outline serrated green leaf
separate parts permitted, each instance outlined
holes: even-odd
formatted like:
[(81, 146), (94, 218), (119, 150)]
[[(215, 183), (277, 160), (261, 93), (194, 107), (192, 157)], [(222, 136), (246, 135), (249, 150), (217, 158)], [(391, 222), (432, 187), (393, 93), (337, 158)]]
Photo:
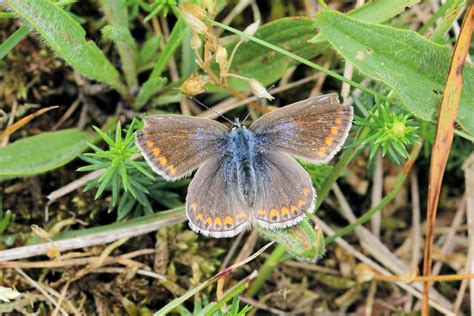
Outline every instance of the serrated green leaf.
[(120, 77), (118, 72), (101, 51), (93, 42), (86, 40), (84, 29), (67, 13), (49, 1), (45, 0), (26, 1), (22, 0), (5, 0), (1, 1), (20, 18), (30, 24), (41, 37), (54, 51), (77, 71), (87, 77), (102, 82), (107, 83), (121, 93), (125, 94), (125, 89), (123, 85), (120, 81)]
[(42, 133), (42, 134), (25, 138), (12, 143), (7, 146), (0, 149), (0, 177), (14, 177), (29, 176), (46, 172), (64, 165), (75, 158), (84, 151), (88, 147), (87, 143), (96, 141), (98, 136), (94, 133), (85, 132), (77, 129), (67, 129), (58, 131)]
[[(390, 86), (398, 95), (406, 108), (418, 117), (424, 120), (432, 120), (437, 110), (445, 82), (450, 63), (450, 52), (448, 48), (437, 44), (426, 39), (413, 31), (403, 30), (357, 20), (336, 12), (324, 11), (317, 14), (317, 24), (324, 36), (339, 53), (363, 73)], [(464, 69), (464, 85), (459, 108), (458, 123), (470, 133), (474, 135), (474, 102), (474, 67), (466, 62)]]

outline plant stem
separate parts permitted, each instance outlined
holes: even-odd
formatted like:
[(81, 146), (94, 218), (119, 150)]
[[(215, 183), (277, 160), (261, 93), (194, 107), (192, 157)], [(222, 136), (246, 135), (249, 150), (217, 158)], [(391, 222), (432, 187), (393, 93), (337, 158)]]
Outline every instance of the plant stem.
[(263, 266), (259, 270), (257, 278), (254, 281), (248, 291), (248, 295), (252, 297), (257, 293), (266, 281), (272, 272), (274, 268), (280, 263), (280, 257), (284, 255), (286, 251), (284, 247), (279, 244), (272, 252), (265, 262)]

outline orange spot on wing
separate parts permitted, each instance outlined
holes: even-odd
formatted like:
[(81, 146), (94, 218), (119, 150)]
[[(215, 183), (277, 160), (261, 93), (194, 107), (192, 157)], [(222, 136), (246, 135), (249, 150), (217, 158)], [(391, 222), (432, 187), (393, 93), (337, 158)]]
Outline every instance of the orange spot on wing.
[(269, 216), (271, 220), (276, 220), (278, 217), (279, 213), (277, 209), (271, 209), (269, 213)]
[(203, 214), (202, 213), (198, 213), (197, 218), (196, 216), (197, 220), (202, 221), (203, 221)]
[(330, 131), (332, 135), (337, 135), (338, 133), (338, 128), (336, 127), (331, 127)]
[(190, 206), (190, 209), (195, 213), (197, 209), (197, 204), (196, 203), (192, 203)]
[(266, 212), (265, 211), (263, 208), (261, 208), (257, 210), (257, 216), (260, 217), (264, 217)]
[(209, 216), (206, 220), (206, 224), (209, 225), (213, 224), (212, 223), (212, 218), (210, 217)]
[(317, 153), (319, 156), (323, 156), (326, 155), (327, 149), (327, 147), (320, 147)]
[(168, 162), (167, 158), (163, 156), (161, 156), (158, 158), (160, 163), (164, 166), (166, 166)]
[(304, 205), (304, 201), (301, 199), (299, 199), (298, 202), (298, 207), (302, 207)]
[(159, 157), (160, 153), (161, 153), (161, 149), (159, 147), (155, 147), (154, 149), (153, 147), (153, 152), (155, 156)]
[(288, 208), (284, 207), (281, 209), (282, 218), (283, 217), (287, 216), (289, 211)]
[(303, 190), (304, 197), (307, 197), (308, 193), (309, 195), (310, 189), (306, 188), (305, 188)]
[(174, 165), (170, 165), (168, 168), (171, 174), (174, 175), (176, 174), (176, 167), (175, 169)]
[[(147, 140), (146, 143), (147, 147), (150, 147), (148, 148), (153, 149), (155, 147), (155, 143), (151, 140)], [(143, 136), (146, 138), (146, 135)]]
[(342, 125), (342, 120), (340, 118), (336, 118), (335, 120), (335, 124), (338, 125)]
[(231, 218), (233, 217), (227, 216), (224, 219), (224, 224), (227, 226), (233, 226), (234, 224), (234, 220)]
[(239, 222), (240, 222), (246, 219), (247, 218), (247, 214), (243, 211), (238, 212), (235, 216), (235, 219)]
[(290, 207), (290, 211), (293, 213), (297, 212), (298, 210), (298, 208), (294, 205), (292, 204)]
[(334, 140), (334, 138), (330, 136), (328, 137), (326, 137), (325, 140), (325, 144), (329, 146), (330, 144), (331, 146)]
[(214, 225), (219, 226), (221, 227), (222, 225), (222, 221), (220, 217), (216, 217), (214, 220)]

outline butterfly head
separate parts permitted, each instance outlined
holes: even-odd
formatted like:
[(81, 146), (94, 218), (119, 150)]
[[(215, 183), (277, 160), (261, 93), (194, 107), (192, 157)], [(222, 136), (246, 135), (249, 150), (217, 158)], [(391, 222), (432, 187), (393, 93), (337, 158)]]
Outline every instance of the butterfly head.
[(245, 129), (245, 127), (238, 117), (236, 117), (234, 121), (232, 126), (232, 130), (241, 129)]

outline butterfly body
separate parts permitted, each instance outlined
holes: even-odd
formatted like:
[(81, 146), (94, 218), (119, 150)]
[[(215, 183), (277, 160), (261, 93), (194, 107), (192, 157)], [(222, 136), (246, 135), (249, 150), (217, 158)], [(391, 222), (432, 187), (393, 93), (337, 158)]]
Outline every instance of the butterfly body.
[(242, 126), (238, 126), (233, 128), (229, 134), (227, 147), (229, 150), (225, 158), (229, 160), (229, 168), (236, 177), (238, 185), (238, 189), (249, 207), (253, 206), (255, 198), (257, 181), (256, 176), (255, 167), (257, 155), (256, 150), (256, 138), (255, 133)]
[(314, 210), (316, 193), (309, 175), (292, 156), (317, 163), (324, 163), (330, 160), (341, 147), (350, 129), (352, 118), (352, 107), (340, 105), (336, 94), (331, 94), (300, 101), (264, 115), (247, 128), (237, 120), (232, 128), (212, 120), (174, 115), (162, 115), (145, 118), (145, 129), (136, 133), (136, 142), (146, 160), (154, 170), (168, 180), (176, 180), (198, 169), (189, 187), (186, 202), (186, 212), (192, 229), (205, 235), (216, 237), (232, 237), (254, 224), (270, 229), (289, 227), (297, 223)]

